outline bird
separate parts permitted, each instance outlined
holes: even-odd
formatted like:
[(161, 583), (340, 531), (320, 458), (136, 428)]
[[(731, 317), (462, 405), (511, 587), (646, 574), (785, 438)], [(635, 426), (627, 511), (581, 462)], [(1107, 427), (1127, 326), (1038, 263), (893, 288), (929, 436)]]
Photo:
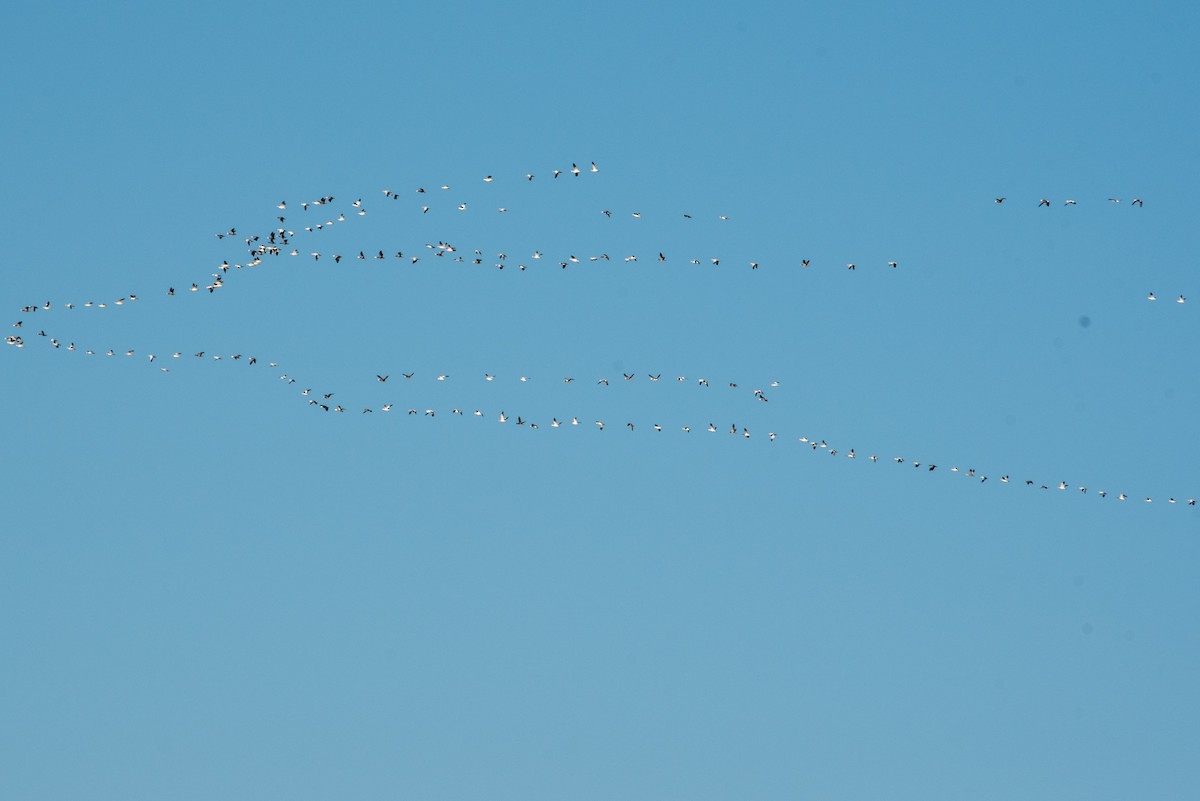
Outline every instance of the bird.
[(498, 421), (502, 423), (507, 422), (508, 418), (505, 412), (501, 411), (499, 415)]
[(1147, 297), (1147, 300), (1152, 301), (1156, 301), (1157, 299), (1154, 293), (1150, 292)]
[(591, 166), (590, 170), (592, 173), (596, 173), (600, 171), (599, 170), (595, 162), (593, 162), (595, 161), (591, 162)]
[(1176, 302), (1181, 304), (1186, 302), (1185, 301), (1185, 297), (1181, 294), (1177, 298)]
[(1069, 199), (1064, 202), (1064, 206), (1071, 205), (1077, 205), (1076, 201), (1072, 199)]
[(1141, 207), (1144, 205), (1142, 199), (1136, 198), (1131, 201), (1131, 205), (1135, 205)]
[(602, 421), (595, 421), (595, 423), (601, 431), (605, 429), (605, 423)]
[(894, 269), (898, 267), (898, 263), (895, 261), (890, 261), (886, 263)]
[(390, 376), (388, 375), (380, 375), (376, 375), (377, 380), (381, 383), (386, 383), (386, 382)]
[(1051, 205), (1048, 199), (1043, 198), (1039, 202), (1038, 207), (1048, 207)]
[(1006, 199), (1006, 197), (998, 197), (993, 200), (997, 204), (1002, 204)]

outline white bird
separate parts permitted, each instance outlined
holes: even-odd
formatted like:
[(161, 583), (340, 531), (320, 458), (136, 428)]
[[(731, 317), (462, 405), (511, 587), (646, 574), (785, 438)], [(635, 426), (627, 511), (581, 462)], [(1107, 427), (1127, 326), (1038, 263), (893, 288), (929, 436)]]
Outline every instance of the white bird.
[(1178, 297), (1176, 302), (1181, 304), (1185, 302), (1185, 298), (1182, 294)]
[(1147, 300), (1152, 301), (1156, 301), (1157, 299), (1153, 292), (1152, 292), (1147, 295)]
[(595, 421), (596, 425), (598, 426), (601, 431), (605, 429), (605, 423), (602, 421)]
[(591, 166), (590, 170), (592, 173), (596, 173), (600, 171), (595, 163), (596, 162), (591, 162)]
[(499, 422), (503, 423), (507, 422), (508, 418), (504, 412), (502, 411), (499, 416)]

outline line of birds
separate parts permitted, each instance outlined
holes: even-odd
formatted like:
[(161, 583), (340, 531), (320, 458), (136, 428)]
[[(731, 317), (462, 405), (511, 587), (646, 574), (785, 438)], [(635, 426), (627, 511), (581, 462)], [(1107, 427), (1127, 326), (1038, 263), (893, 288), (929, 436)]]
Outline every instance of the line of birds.
[[(1052, 204), (1052, 200), (1045, 198), (1040, 198), (1036, 207), (1050, 207)], [(1131, 206), (1143, 207), (1145, 202), (1140, 198), (1135, 198), (1128, 204)], [(1079, 205), (1077, 201), (1073, 199), (1067, 199), (1063, 202), (1063, 206), (1072, 206)], [(1120, 204), (1122, 201), (1118, 198), (1112, 197), (1108, 197), (1106, 201), (1113, 205)], [(1007, 199), (1007, 197), (994, 197), (994, 204), (1003, 204)]]
[[(291, 242), (298, 232), (281, 226), (266, 234), (245, 236), (243, 240), (248, 249), (249, 260), (232, 264), (226, 258), (204, 282), (193, 282), (181, 291), (213, 293), (225, 285), (225, 276), (229, 271), (262, 265), (266, 257), (285, 255), (300, 257), (302, 251)], [(520, 260), (515, 264), (509, 263), (506, 252), (499, 252), (490, 261), (494, 267), (502, 270), (507, 265), (515, 266), (518, 271), (525, 271), (530, 264), (543, 258), (541, 251), (535, 249), (529, 260)], [(469, 257), (456, 255), (458, 248), (446, 242), (425, 243), (424, 248), (439, 257), (450, 255), (455, 262), (466, 263)], [(615, 257), (627, 263), (646, 261), (668, 262), (668, 256), (659, 250), (656, 255), (633, 254)], [(81, 305), (86, 308), (104, 308), (123, 305), (138, 299), (137, 293), (131, 293), (109, 303), (89, 301)], [(299, 204), (303, 211), (331, 206), (336, 196), (329, 194)], [(574, 162), (569, 170), (555, 168), (552, 172), (554, 179), (568, 171), (577, 177), (585, 172), (598, 173), (599, 168), (593, 160), (588, 168), (581, 168)], [(306, 232), (313, 233), (347, 220), (344, 210), (324, 223), (304, 226)], [(562, 269), (584, 263), (585, 259), (571, 254), (551, 260)], [(703, 258), (691, 256), (685, 259), (691, 265), (721, 266), (722, 258), (710, 256)], [(307, 255), (317, 262), (326, 254), (335, 264), (352, 257), (338, 253), (324, 254), (318, 250), (310, 250)], [(405, 259), (413, 265), (421, 260), (419, 247), (416, 254), (411, 249), (406, 257), (403, 249), (396, 249), (391, 259)], [(357, 253), (358, 260), (386, 260), (385, 249), (374, 249), (374, 256), (368, 256), (365, 249)], [(361, 197), (350, 203), (350, 213), (365, 216), (367, 212)], [(20, 310), (24, 313), (51, 309), (52, 303), (47, 302), (40, 304), (27, 304)], [(215, 235), (219, 239), (233, 239), (238, 236), (237, 227), (232, 227)], [(469, 262), (475, 265), (483, 265), (485, 261), (482, 250), (475, 248)], [(586, 262), (613, 261), (608, 253), (586, 256)], [(400, 193), (384, 188), (385, 198), (399, 199)], [(746, 264), (752, 271), (761, 267), (760, 261), (747, 260)], [(858, 271), (858, 262), (847, 262), (844, 267), (849, 271)], [(284, 199), (277, 204), (277, 210), (286, 212), (289, 203)], [(799, 267), (809, 268), (813, 262), (808, 258), (799, 260)], [(899, 268), (898, 260), (890, 260), (885, 263), (893, 269)], [(491, 174), (483, 178), (483, 183), (492, 184), (496, 179)], [(523, 174), (525, 182), (532, 181), (535, 175), (527, 172)], [(1038, 206), (1050, 206), (1052, 201), (1043, 197)], [(1130, 205), (1143, 206), (1142, 198), (1134, 198)], [(176, 296), (176, 288), (171, 285), (165, 295)], [(414, 191), (421, 195), (427, 194), (426, 187), (420, 186)], [(600, 213), (611, 219), (613, 212), (604, 208)], [(629, 213), (632, 218), (641, 218), (643, 213), (637, 211)], [(995, 197), (994, 202), (1001, 205), (1007, 197)], [(440, 190), (450, 191), (450, 184), (440, 184)], [(729, 215), (719, 214), (718, 220), (729, 221)], [(75, 308), (73, 301), (61, 305), (68, 309)], [(1180, 293), (1175, 302), (1184, 303), (1186, 298)], [(1077, 205), (1076, 200), (1068, 199), (1063, 205)], [(1119, 198), (1107, 198), (1113, 205), (1121, 202)], [(281, 214), (276, 217), (281, 224), (288, 219)], [(459, 210), (466, 210), (466, 203), (459, 203)], [(683, 218), (692, 219), (692, 214), (682, 213)], [(1148, 300), (1157, 300), (1151, 292)], [(430, 208), (423, 205), (423, 212)]]
[[(349, 410), (333, 391), (324, 392), (306, 388), (299, 392), (308, 405), (324, 412), (343, 414)], [(860, 458), (856, 449), (840, 450), (821, 438), (799, 435), (795, 441), (815, 451), (824, 451), (831, 456), (841, 454), (850, 459)], [(226, 356), (201, 350), (191, 354), (194, 359), (241, 361), (252, 366), (258, 363), (258, 358), (238, 353)], [(515, 426), (536, 430), (544, 425), (528, 417), (501, 410), (496, 417), (498, 423), (514, 422)], [(1089, 495), (1089, 487), (1069, 485), (1065, 481), (1045, 483), (1026, 478), (1022, 480), (1028, 488), (1070, 490)], [(940, 469), (937, 463), (895, 455), (890, 460), (932, 473)], [(952, 466), (943, 471), (988, 483), (989, 475), (975, 469)], [(696, 432), (719, 433), (723, 428), (710, 421), (705, 425), (679, 424), (678, 430), (686, 434)], [(656, 422), (647, 425), (627, 419), (622, 426), (632, 432), (640, 428), (663, 432), (676, 427)], [(563, 415), (562, 420), (555, 416), (544, 427), (557, 428), (581, 425), (579, 417)], [(80, 349), (72, 342), (65, 347), (69, 351), (81, 350), (86, 355), (118, 356), (120, 352), (110, 348), (106, 350)], [(405, 415), (437, 418), (438, 408), (406, 407)], [(492, 413), (477, 408), (468, 413), (461, 407), (454, 407), (447, 412), (452, 416), (490, 417)], [(377, 406), (363, 406), (359, 414), (389, 413), (396, 408), (394, 401)], [(748, 440), (752, 438), (751, 428), (732, 423), (726, 433)], [(386, 384), (392, 379), (392, 373), (374, 373), (375, 383)], [(618, 383), (628, 383), (637, 380), (639, 372), (622, 373)], [(664, 381), (664, 373), (646, 373), (643, 378), (652, 383)], [(666, 376), (666, 381), (681, 384), (692, 382), (685, 375)], [(297, 378), (285, 372), (277, 377), (289, 386), (298, 384)], [(756, 387), (752, 393), (755, 400), (768, 402), (765, 391)], [(592, 424), (599, 432), (611, 427), (606, 420), (593, 420)], [(509, 379), (525, 384), (535, 380), (529, 375), (521, 374)], [(448, 382), (453, 377), (448, 374), (431, 374), (434, 382)], [(697, 387), (709, 387), (713, 384), (708, 378), (700, 377), (694, 380)], [(611, 386), (611, 381), (606, 375), (594, 380), (595, 386)], [(769, 442), (776, 442), (781, 436), (777, 431), (768, 431), (765, 438)], [(56, 350), (63, 345), (43, 332), (39, 332)], [(484, 382), (496, 382), (497, 375), (485, 371), (481, 377)], [(417, 372), (397, 373), (405, 381), (417, 379)], [(880, 461), (880, 456), (872, 453), (861, 458), (872, 463)], [(1111, 493), (1100, 488), (1092, 494), (1105, 499)], [(566, 384), (578, 383), (574, 376), (557, 379)], [(1132, 497), (1124, 491), (1114, 496), (1122, 502)], [(1012, 483), (1009, 474), (999, 476), (999, 483)], [(1196, 498), (1186, 498), (1184, 505), (1196, 507)], [(773, 380), (765, 384), (772, 388), (781, 387), (781, 382)], [(730, 389), (739, 389), (739, 382), (725, 381)], [(169, 358), (182, 359), (184, 354), (175, 350)], [(133, 348), (124, 351), (124, 356), (133, 357), (136, 352)], [(280, 369), (280, 362), (269, 361), (268, 366)], [(146, 354), (152, 364), (159, 358), (154, 354)], [(1167, 504), (1177, 504), (1177, 499), (1173, 496), (1167, 499)], [(1153, 502), (1152, 495), (1142, 499), (1147, 503)], [(161, 372), (169, 372), (169, 368), (160, 366)]]

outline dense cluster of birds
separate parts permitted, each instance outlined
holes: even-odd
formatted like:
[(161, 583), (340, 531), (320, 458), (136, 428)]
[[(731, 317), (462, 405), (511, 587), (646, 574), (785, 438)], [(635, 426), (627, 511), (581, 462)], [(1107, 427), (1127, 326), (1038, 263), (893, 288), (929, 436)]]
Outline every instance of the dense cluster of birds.
[[(441, 415), (479, 418), (530, 430), (586, 427), (601, 432), (613, 427), (634, 431), (693, 433), (724, 433), (746, 440), (753, 438), (750, 426), (731, 423), (728, 428), (710, 421), (680, 421), (592, 420), (582, 423), (578, 415), (565, 413), (545, 421), (499, 409), (455, 407), (448, 409), (388, 402), (365, 405), (351, 404), (335, 391), (305, 387), (298, 390), (300, 399), (316, 411), (338, 415), (352, 411), (359, 415), (393, 412), (433, 419)], [(983, 483), (1019, 484), (1042, 490), (1056, 489), (1123, 501), (1133, 497), (1128, 493), (1094, 489), (1082, 485), (1023, 478), (1012, 482), (1010, 475), (954, 465), (944, 469), (928, 459), (897, 455), (882, 457), (876, 453), (832, 446), (824, 439), (813, 435), (773, 431), (759, 432), (765, 442), (791, 441), (813, 451), (873, 463), (883, 460), (932, 473), (939, 470)], [(287, 227), (287, 200), (277, 204), (276, 226), (263, 234), (239, 235), (236, 226), (215, 234), (218, 239), (244, 243), (248, 257), (232, 264), (225, 259), (207, 279), (176, 287), (169, 286), (160, 294), (167, 297), (190, 293), (214, 293), (223, 287), (230, 271), (256, 267), (275, 257), (301, 257), (297, 227)], [(239, 362), (255, 367), (261, 360), (247, 352), (229, 353), (175, 350), (155, 354), (134, 348), (99, 348), (62, 341), (23, 316), (11, 325), (18, 331), (6, 337), (6, 343), (19, 349), (27, 347), (26, 335), (55, 349), (90, 356), (145, 358), (147, 364), (164, 373), (191, 360)], [(541, 251), (536, 249), (525, 259), (511, 259), (503, 251), (485, 259), (479, 248), (463, 251), (446, 241), (425, 244), (416, 251), (373, 249), (346, 254), (307, 249), (307, 256), (318, 263), (323, 257), (337, 264), (345, 259), (368, 260), (400, 259), (415, 264), (425, 254), (455, 262), (483, 265), (485, 260), (501, 270), (510, 265), (522, 271), (544, 259)], [(757, 403), (769, 403), (768, 393), (781, 385), (776, 379), (748, 388), (741, 382), (647, 372), (582, 377), (564, 376), (547, 380), (606, 387), (639, 381), (682, 384), (704, 389), (723, 386), (740, 392)], [(108, 309), (138, 302), (141, 294), (130, 292), (111, 300), (57, 303), (48, 301), (26, 305), (19, 310), (30, 320), (59, 306), (65, 309)], [(319, 215), (325, 220), (298, 227), (308, 237), (347, 221), (347, 215), (364, 217), (368, 212), (361, 197), (340, 212)], [(563, 269), (586, 262), (639, 261), (636, 254), (615, 257), (602, 253), (579, 258), (574, 254), (546, 261)], [(394, 374), (403, 382), (427, 380), (462, 383), (448, 374), (418, 377), (415, 372), (379, 372), (373, 376), (377, 384), (395, 386)], [(333, 194), (298, 203), (302, 215), (327, 210), (335, 201)], [(593, 161), (586, 167), (551, 170), (550, 181), (568, 174), (576, 178), (601, 171)], [(500, 379), (488, 371), (477, 379), (489, 383), (499, 380), (536, 383), (531, 374)], [(432, 189), (417, 186), (414, 193), (422, 200), (435, 192), (450, 192), (448, 183)], [(689, 264), (721, 266), (721, 257), (692, 258), (685, 259)], [(302, 384), (296, 376), (283, 371), (277, 378), (289, 387)], [(1166, 503), (1196, 506), (1196, 498), (1166, 497)], [(382, 191), (386, 200), (399, 201), (401, 194), (389, 188)], [(283, 368), (279, 361), (265, 359), (262, 363), (273, 370)], [(661, 250), (648, 258), (661, 263), (669, 260)], [(432, 201), (419, 203), (420, 214), (430, 213)], [(533, 182), (537, 175), (524, 172), (523, 181)], [(855, 272), (859, 265), (849, 261), (844, 268)], [(717, 214), (716, 222), (728, 222), (729, 215)], [(798, 266), (808, 269), (811, 259), (801, 259)], [(1128, 205), (1142, 207), (1143, 201), (1136, 197)], [(456, 210), (466, 212), (469, 205), (460, 201)], [(613, 218), (613, 210), (602, 209), (603, 217)], [(489, 174), (482, 180), (489, 185), (497, 180)], [(1042, 198), (1037, 206), (1048, 207), (1052, 201)], [(898, 262), (891, 259), (885, 266), (896, 270)], [(642, 213), (634, 210), (629, 216), (640, 220)], [(761, 265), (756, 261), (747, 262), (754, 271)], [(995, 204), (1005, 203), (1006, 197), (995, 197)], [(1063, 206), (1077, 205), (1075, 200), (1067, 199)], [(682, 219), (695, 219), (691, 213), (682, 213)], [(1158, 298), (1152, 291), (1147, 299), (1155, 302)], [(1122, 202), (1116, 198), (1107, 198), (1113, 205)], [(1185, 303), (1182, 293), (1174, 301)], [(1154, 502), (1148, 495), (1143, 502)]]

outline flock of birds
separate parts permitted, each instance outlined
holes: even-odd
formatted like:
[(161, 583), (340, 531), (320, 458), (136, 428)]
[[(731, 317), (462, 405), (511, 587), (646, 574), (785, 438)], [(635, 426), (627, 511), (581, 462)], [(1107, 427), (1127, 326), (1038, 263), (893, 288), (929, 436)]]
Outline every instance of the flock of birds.
[[(590, 427), (601, 433), (611, 427), (660, 433), (671, 430), (684, 434), (722, 432), (747, 440), (753, 438), (749, 426), (731, 423), (728, 429), (713, 422), (675, 421), (670, 423), (596, 419), (582, 423), (578, 415), (565, 413), (545, 421), (499, 409), (453, 407), (449, 409), (399, 405), (393, 400), (381, 404), (351, 405), (336, 392), (304, 387), (298, 395), (311, 408), (324, 413), (343, 414), (353, 409), (358, 415), (398, 413), (432, 419), (442, 415), (490, 419), (527, 430)], [(38, 321), (57, 305), (48, 301), (20, 307), (24, 316), (11, 325), (18, 331), (5, 337), (8, 345), (21, 349), (27, 347), (26, 333), (38, 329), (31, 339), (45, 342), (53, 349), (93, 356), (132, 358), (139, 354), (162, 373), (169, 373), (172, 367), (193, 360), (241, 362), (253, 367), (261, 361), (248, 353), (221, 354), (203, 350), (147, 353), (134, 348), (117, 349), (79, 346), (50, 335), (42, 326), (27, 325), (36, 313)], [(211, 294), (224, 287), (229, 271), (258, 266), (274, 256), (300, 256), (299, 247), (292, 241), (300, 236), (295, 229), (286, 227), (288, 202), (278, 203), (277, 226), (264, 234), (240, 236), (234, 226), (216, 235), (218, 239), (240, 240), (246, 246), (248, 258), (233, 265), (226, 259), (205, 282), (193, 282), (179, 291), (171, 285), (161, 294), (170, 297), (186, 292)], [(701, 389), (724, 385), (759, 403), (769, 403), (768, 391), (781, 386), (778, 380), (767, 381), (749, 391), (736, 381), (710, 381), (707, 377), (665, 376), (661, 372), (594, 376), (586, 378), (560, 377), (563, 384), (587, 383), (599, 387), (643, 381), (692, 385)], [(763, 432), (762, 439), (770, 443), (790, 440), (813, 451), (874, 463), (884, 460), (932, 473), (941, 469), (937, 463), (907, 455), (886, 456), (831, 446), (825, 439), (807, 434), (783, 434), (774, 430)], [(1025, 478), (1012, 482), (1009, 474), (986, 473), (973, 467), (951, 466), (941, 471), (986, 483), (993, 474), (999, 484), (1015, 483), (1042, 490), (1056, 489), (1107, 498), (1110, 494), (1121, 502), (1133, 497), (1128, 493), (1092, 490), (1087, 486)], [(478, 248), (463, 256), (456, 246), (443, 241), (426, 244), (422, 250), (458, 262), (482, 265), (485, 257)], [(119, 307), (139, 301), (139, 293), (128, 293), (110, 301), (87, 301), (77, 306), (83, 308)], [(320, 223), (298, 227), (308, 236), (347, 221), (345, 210)], [(388, 258), (381, 248), (369, 253), (363, 249), (346, 257), (336, 252), (327, 255), (336, 264), (349, 257), (360, 260)], [(551, 181), (568, 174), (574, 177), (601, 171), (593, 161), (588, 167), (552, 170)], [(335, 202), (334, 196), (328, 195), (298, 204), (302, 212), (325, 209)], [(500, 269), (513, 262), (518, 270), (526, 270), (525, 260), (508, 261), (506, 253), (496, 254), (493, 264)], [(360, 198), (350, 204), (351, 215), (365, 216), (368, 212)], [(570, 254), (557, 262), (563, 270), (584, 260)], [(418, 263), (420, 256), (397, 250), (392, 258)], [(1166, 503), (1196, 506), (1196, 498), (1178, 498), (1166, 497)], [(391, 373), (377, 373), (374, 380), (382, 386), (395, 381)], [(299, 379), (284, 371), (278, 378), (288, 386), (300, 384)], [(402, 383), (417, 380), (414, 372), (396, 374)], [(611, 261), (608, 253), (585, 257), (590, 261)], [(384, 188), (385, 199), (399, 200), (399, 193)], [(444, 383), (453, 381), (449, 374), (437, 374), (433, 380)], [(543, 258), (541, 251), (536, 249), (528, 260), (531, 264)], [(308, 255), (317, 262), (326, 254), (312, 249)], [(484, 371), (481, 381), (496, 382), (497, 376)], [(281, 362), (268, 360), (263, 363), (273, 369), (282, 369)], [(535, 380), (529, 375), (519, 375), (515, 380), (525, 384)], [(416, 187), (416, 194), (423, 197), (431, 192), (424, 187)], [(74, 301), (58, 305), (67, 310), (78, 308)], [(420, 204), (422, 215), (431, 211), (429, 203)], [(719, 267), (721, 258), (709, 258), (707, 263)], [(1137, 197), (1128, 205), (1142, 207), (1144, 202)], [(656, 261), (667, 262), (667, 255), (658, 251)], [(620, 257), (626, 262), (637, 262), (637, 255)], [(533, 182), (537, 176), (525, 172), (524, 181)], [(1052, 201), (1042, 198), (1037, 206), (1048, 207)], [(719, 222), (729, 221), (729, 215), (716, 215)], [(858, 266), (850, 261), (845, 267), (853, 272)], [(490, 185), (495, 179), (490, 174), (482, 180)], [(899, 265), (894, 259), (886, 264), (894, 270)], [(799, 266), (810, 267), (811, 261), (804, 258)], [(1006, 197), (995, 197), (995, 204), (1005, 203)], [(613, 212), (604, 208), (602, 215), (611, 218)], [(1063, 206), (1077, 205), (1076, 201), (1067, 199)], [(467, 203), (459, 203), (458, 210), (467, 211)], [(1142, 501), (1150, 504), (1155, 499), (1147, 495)], [(750, 261), (750, 269), (758, 269), (758, 262)], [(1155, 293), (1150, 293), (1147, 300), (1157, 301)], [(434, 191), (450, 191), (447, 184)], [(692, 257), (690, 264), (706, 263)], [(633, 218), (641, 218), (641, 212), (631, 212)], [(1185, 303), (1182, 293), (1175, 302)], [(1122, 202), (1116, 198), (1107, 199), (1114, 204)]]

